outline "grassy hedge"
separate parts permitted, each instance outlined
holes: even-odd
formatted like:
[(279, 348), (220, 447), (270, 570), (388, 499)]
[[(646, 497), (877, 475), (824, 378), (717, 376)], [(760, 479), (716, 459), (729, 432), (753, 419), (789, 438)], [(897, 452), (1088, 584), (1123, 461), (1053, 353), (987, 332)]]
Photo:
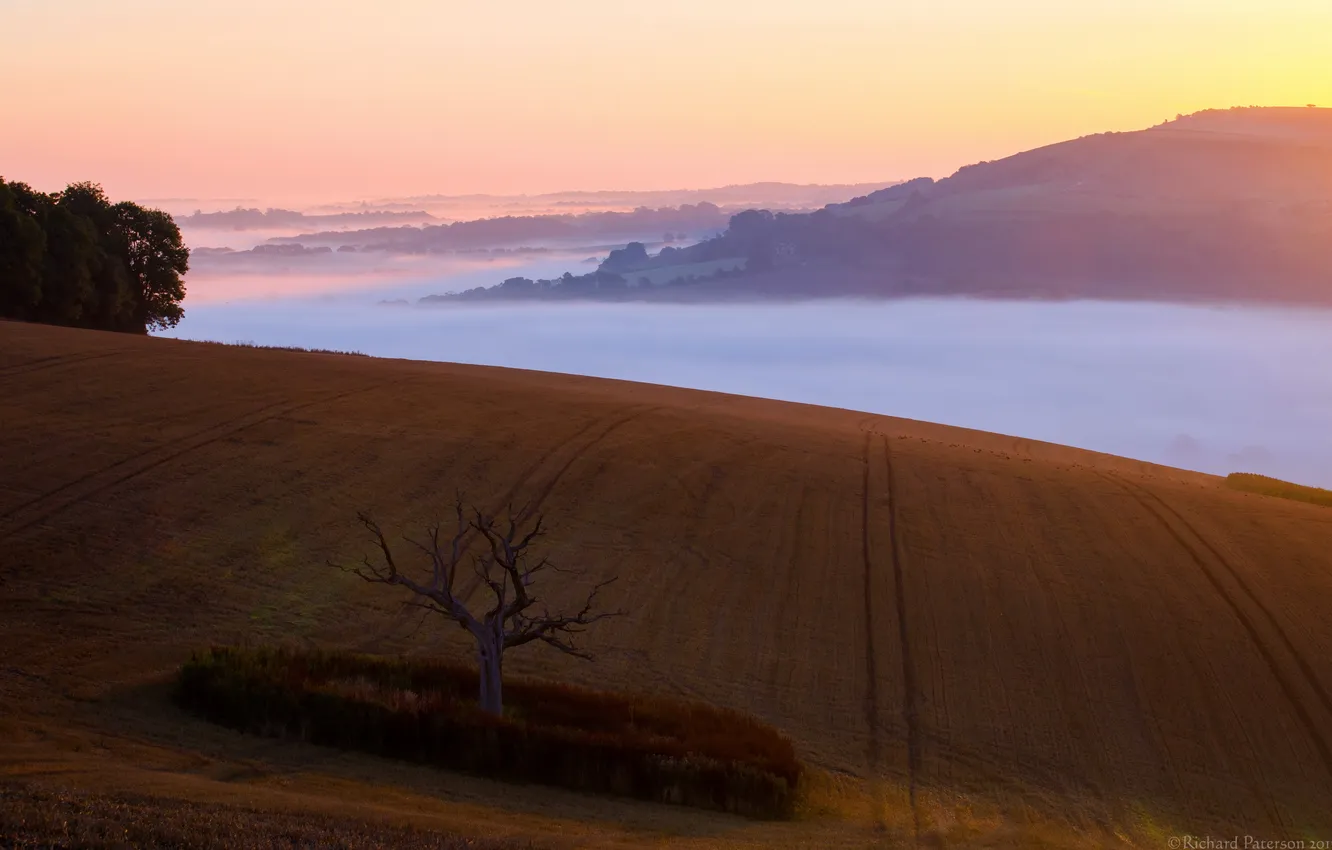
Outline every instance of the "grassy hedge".
[(1292, 483), (1260, 475), (1247, 473), (1231, 473), (1226, 479), (1228, 486), (1240, 490), (1332, 507), (1332, 491)]
[(743, 714), (708, 706), (658, 698), (622, 695), (525, 680), (505, 681), (505, 716), (497, 717), (481, 712), (476, 700), (479, 683), (477, 671), (431, 661), (393, 659), (345, 653), (264, 648), (216, 647), (193, 655), (180, 671), (176, 698), (183, 707), (214, 722), (248, 732), (290, 738), (440, 766), (511, 781), (530, 782), (724, 811), (768, 820), (792, 816), (800, 770), (791, 742), (771, 728)]

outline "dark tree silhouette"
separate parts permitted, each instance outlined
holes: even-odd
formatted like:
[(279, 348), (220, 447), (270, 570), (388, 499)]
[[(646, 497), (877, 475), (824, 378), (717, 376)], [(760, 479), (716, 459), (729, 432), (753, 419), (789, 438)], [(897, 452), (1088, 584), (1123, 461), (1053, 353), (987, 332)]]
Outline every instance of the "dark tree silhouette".
[(159, 210), (143, 208), (132, 203), (123, 202), (114, 206), (117, 236), (138, 296), (134, 301), (133, 326), (148, 329), (162, 329), (175, 326), (183, 316), (182, 300), (186, 294), (182, 277), (188, 270), (189, 251), (184, 245), (178, 228), (171, 216)]
[[(504, 651), (538, 641), (569, 655), (588, 660), (593, 656), (576, 644), (577, 637), (592, 623), (623, 613), (595, 611), (598, 594), (617, 578), (613, 577), (593, 585), (577, 613), (553, 614), (532, 587), (542, 573), (568, 574), (569, 570), (555, 567), (547, 557), (535, 557), (534, 547), (545, 535), (542, 516), (508, 515), (503, 522), (473, 509), (469, 513), (460, 499), (455, 506), (456, 524), (452, 538), (443, 539), (439, 522), (428, 526), (425, 541), (403, 538), (426, 559), (427, 565), (415, 579), (402, 570), (381, 527), (364, 512), (357, 518), (369, 533), (379, 551), (379, 564), (365, 556), (357, 567), (340, 567), (370, 583), (401, 587), (413, 595), (409, 604), (454, 622), (471, 635), (476, 642), (480, 681), (479, 702), (483, 710), (498, 715), (502, 713), (502, 668)], [(468, 541), (478, 536), (484, 543), (483, 552), (471, 555), (471, 571), (490, 592), (489, 607), (482, 613), (474, 613), (458, 593), (458, 574), (468, 553)]]
[(185, 292), (182, 276), (188, 271), (188, 253), (177, 226), (168, 214), (126, 202), (112, 204), (98, 184), (74, 183), (60, 193), (43, 194), (22, 183), (7, 183), (0, 178), (0, 317), (135, 333), (175, 326), (183, 315), (181, 305)]
[(31, 317), (42, 300), (43, 264), (46, 251), (46, 235), (34, 205), (34, 193), (24, 184), (7, 184), (0, 179), (0, 316), (23, 318)]

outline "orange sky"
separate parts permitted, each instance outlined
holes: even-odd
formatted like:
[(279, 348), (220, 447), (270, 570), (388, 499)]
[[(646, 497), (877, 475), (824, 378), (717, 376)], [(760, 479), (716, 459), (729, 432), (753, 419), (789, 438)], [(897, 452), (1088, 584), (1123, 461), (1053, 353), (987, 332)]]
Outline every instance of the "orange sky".
[(1327, 0), (981, 0), (474, 0), (188, 0), (0, 0), (0, 175), (51, 190), (77, 178), (100, 181), (114, 197), (246, 198), (291, 203), (425, 193), (538, 192), (563, 189), (700, 187), (754, 181), (853, 182), (950, 173), (956, 166), (1091, 132), (1145, 127), (1181, 112), (1230, 105), (1332, 105), (1332, 3)]

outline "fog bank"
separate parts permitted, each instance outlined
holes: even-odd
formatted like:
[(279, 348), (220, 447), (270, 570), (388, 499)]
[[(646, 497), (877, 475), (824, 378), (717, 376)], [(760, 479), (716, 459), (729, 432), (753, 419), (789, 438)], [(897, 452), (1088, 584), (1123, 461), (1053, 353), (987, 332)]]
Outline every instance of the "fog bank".
[(1332, 486), (1332, 311), (1095, 302), (999, 302), (958, 299), (717, 306), (590, 304), (397, 308), (345, 303), (283, 302), (191, 305), (173, 337), (357, 350), (371, 355), (516, 367), (641, 381), (840, 407), (975, 428), (1086, 448), (1208, 472), (1252, 471), (1324, 487)]

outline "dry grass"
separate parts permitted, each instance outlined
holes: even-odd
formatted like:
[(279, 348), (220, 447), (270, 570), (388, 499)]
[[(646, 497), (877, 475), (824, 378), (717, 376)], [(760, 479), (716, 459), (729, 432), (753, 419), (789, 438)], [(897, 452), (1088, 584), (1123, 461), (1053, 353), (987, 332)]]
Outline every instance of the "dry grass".
[(0, 783), (0, 846), (17, 850), (254, 850), (336, 850), (521, 850), (536, 847), (528, 842), (479, 840), (327, 816), (302, 815), (130, 795), (101, 795), (65, 788), (55, 788)]
[(218, 647), (194, 654), (182, 668), (177, 684), (177, 702), (202, 717), (244, 731), (310, 741), (522, 782), (532, 782), (711, 809), (767, 819), (789, 819), (793, 813), (801, 770), (790, 741), (773, 729), (740, 713), (674, 699), (613, 693), (532, 680), (507, 680), (504, 717), (489, 716), (477, 704), (479, 676), (473, 667), (338, 652), (260, 648)]
[(1225, 478), (1227, 485), (1238, 490), (1325, 506), (1332, 506), (1332, 491), (1308, 486), (1300, 485), (1261, 475), (1246, 473), (1232, 473)]
[[(584, 846), (858, 847), (922, 839), (993, 846), (1118, 844), (1120, 833), (1149, 847), (1173, 832), (1301, 836), (1332, 831), (1332, 618), (1332, 516), (1315, 506), (1236, 493), (1223, 480), (1005, 437), (863, 414), (567, 376), (366, 358), (322, 357), (0, 323), (0, 689), (0, 773), (76, 773), (90, 782), (221, 801), (254, 786), (295, 810), (368, 799), (407, 822), (426, 813), (459, 834), (573, 835)], [(801, 759), (840, 779), (837, 792), (812, 792), (800, 820), (781, 825), (531, 788), (513, 790), (476, 780), (295, 745), (261, 745), (175, 712), (160, 685), (198, 645), (265, 641), (470, 661), (465, 635), (433, 625), (323, 564), (367, 552), (353, 513), (369, 509), (388, 527), (412, 532), (448, 506), (457, 488), (484, 505), (540, 500), (551, 524), (554, 560), (586, 569), (566, 591), (575, 600), (588, 582), (620, 574), (605, 604), (630, 612), (590, 634), (600, 660), (588, 666), (544, 650), (514, 651), (505, 672), (696, 700), (752, 714), (791, 737)], [(256, 779), (230, 779), (233, 764), (252, 765)], [(553, 609), (568, 601), (552, 586)]]

